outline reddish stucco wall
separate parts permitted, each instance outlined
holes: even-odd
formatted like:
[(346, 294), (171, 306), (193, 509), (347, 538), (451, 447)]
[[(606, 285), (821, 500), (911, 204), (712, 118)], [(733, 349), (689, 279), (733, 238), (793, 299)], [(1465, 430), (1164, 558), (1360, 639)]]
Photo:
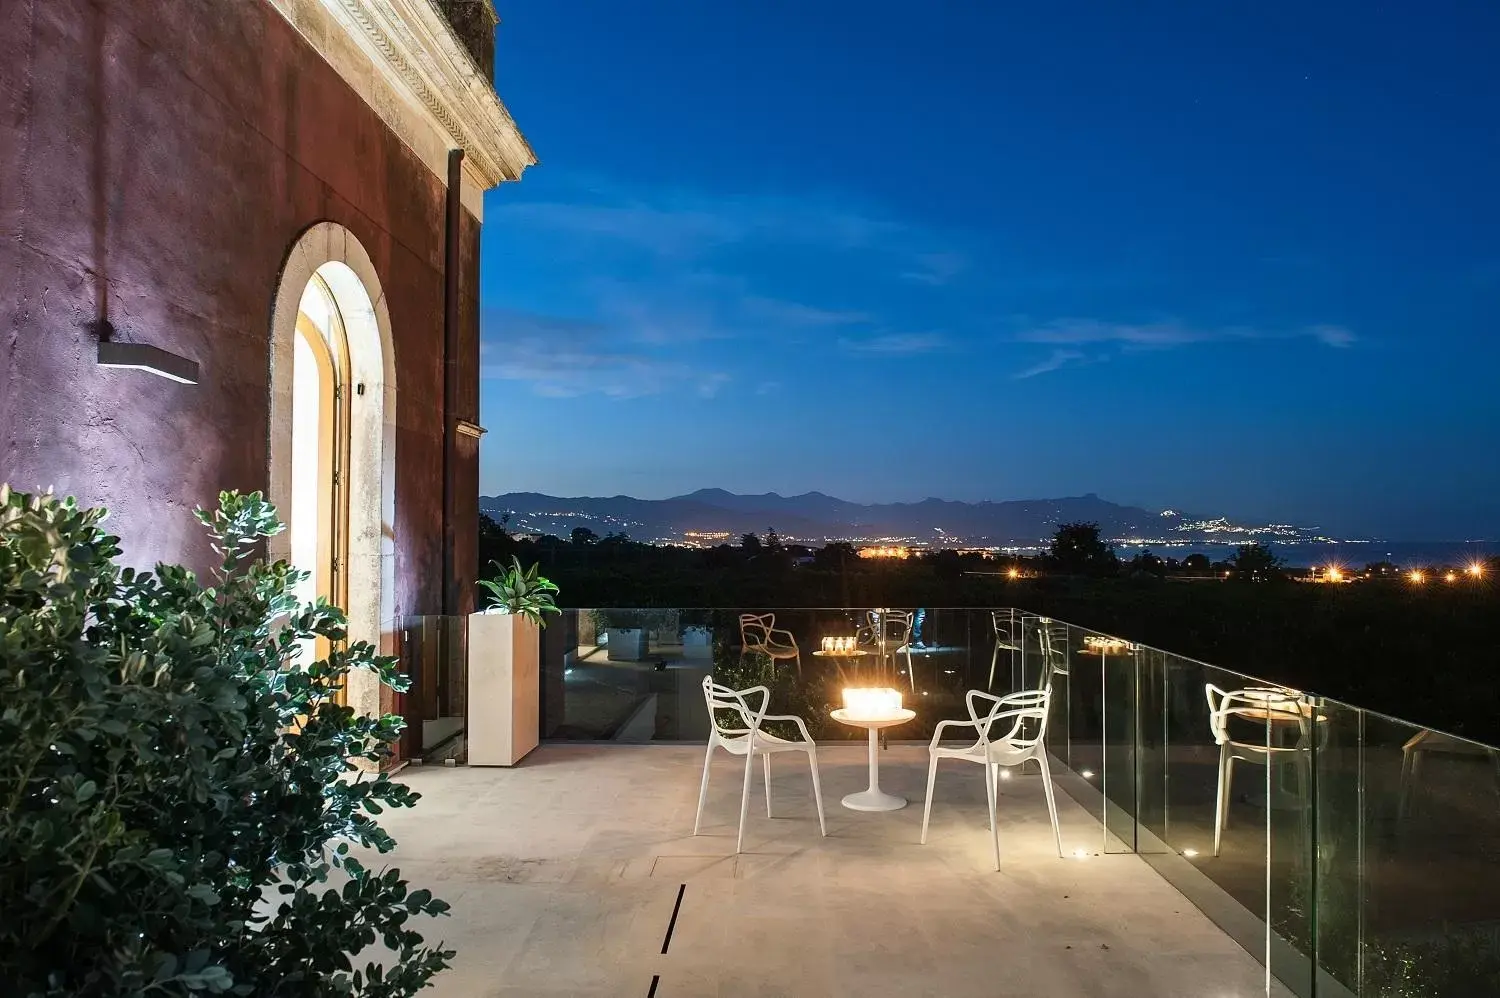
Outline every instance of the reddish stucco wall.
[[(5, 0), (0, 5), (0, 35), (12, 44), (0, 72), (0, 478), (28, 490), (52, 486), (90, 505), (106, 505), (131, 562), (180, 561), (202, 569), (213, 560), (190, 511), (227, 488), (266, 488), (270, 313), (280, 268), (299, 234), (317, 221), (331, 220), (349, 228), (368, 251), (382, 282), (393, 329), (397, 378), (396, 517), (397, 615), (440, 612), (442, 588), (442, 359), (444, 187), (274, 9), (260, 0)], [(107, 318), (121, 340), (150, 343), (199, 362), (202, 383), (188, 387), (140, 372), (98, 368), (92, 324)], [(465, 386), (457, 418), (477, 419), (477, 222), (465, 212), (461, 276)], [(456, 526), (460, 593), (472, 591), (477, 448), (465, 447), (456, 478), (463, 515)]]

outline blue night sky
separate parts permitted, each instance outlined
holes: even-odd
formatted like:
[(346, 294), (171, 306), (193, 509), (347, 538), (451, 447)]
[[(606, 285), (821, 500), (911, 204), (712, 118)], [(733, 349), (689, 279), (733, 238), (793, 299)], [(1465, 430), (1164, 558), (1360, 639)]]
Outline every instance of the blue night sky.
[(1112, 500), (1408, 539), (1500, 538), (1496, 315), (1500, 300), (1500, 58), (1500, 4), (1039, 4), (843, 2), (583, 3), (502, 0), (497, 85), (542, 163), (488, 197), (482, 249), (484, 491), (663, 497), (711, 486), (746, 492), (819, 490), (857, 501), (1020, 498), (1098, 493)]

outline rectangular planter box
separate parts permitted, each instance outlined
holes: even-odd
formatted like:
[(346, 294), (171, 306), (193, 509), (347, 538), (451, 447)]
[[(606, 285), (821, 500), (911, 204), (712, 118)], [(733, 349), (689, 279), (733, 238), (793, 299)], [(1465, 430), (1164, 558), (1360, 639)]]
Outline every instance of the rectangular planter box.
[(710, 660), (712, 656), (712, 631), (705, 627), (690, 627), (683, 631), (682, 640), (684, 658)]
[(646, 657), (648, 650), (648, 638), (647, 631), (641, 628), (608, 628), (607, 655), (609, 661), (640, 661)]
[(468, 763), (475, 766), (512, 766), (539, 744), (539, 634), (537, 626), (524, 618), (509, 614), (475, 613), (469, 617), (468, 666), (468, 718), (466, 731)]

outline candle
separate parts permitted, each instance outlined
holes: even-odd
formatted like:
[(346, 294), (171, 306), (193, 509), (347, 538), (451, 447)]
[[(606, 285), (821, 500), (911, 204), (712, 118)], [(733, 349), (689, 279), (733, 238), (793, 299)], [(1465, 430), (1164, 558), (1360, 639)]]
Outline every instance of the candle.
[(888, 688), (847, 688), (842, 691), (844, 708), (849, 717), (864, 720), (879, 720), (897, 717), (902, 709), (902, 698), (899, 690)]

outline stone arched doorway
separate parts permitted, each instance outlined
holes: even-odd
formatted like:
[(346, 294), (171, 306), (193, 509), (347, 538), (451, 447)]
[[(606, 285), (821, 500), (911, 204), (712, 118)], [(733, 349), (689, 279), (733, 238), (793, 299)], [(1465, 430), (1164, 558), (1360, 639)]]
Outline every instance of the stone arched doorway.
[[(290, 528), (271, 540), (270, 553), (312, 573), (303, 596), (324, 595), (347, 609), (351, 640), (364, 640), (389, 651), (395, 616), (394, 544), (395, 372), (390, 320), (379, 279), (368, 254), (350, 231), (326, 221), (309, 228), (295, 243), (282, 269), (273, 309), (270, 357), (269, 496)], [(379, 686), (372, 675), (357, 673), (348, 677), (347, 703), (364, 714), (381, 711)]]

